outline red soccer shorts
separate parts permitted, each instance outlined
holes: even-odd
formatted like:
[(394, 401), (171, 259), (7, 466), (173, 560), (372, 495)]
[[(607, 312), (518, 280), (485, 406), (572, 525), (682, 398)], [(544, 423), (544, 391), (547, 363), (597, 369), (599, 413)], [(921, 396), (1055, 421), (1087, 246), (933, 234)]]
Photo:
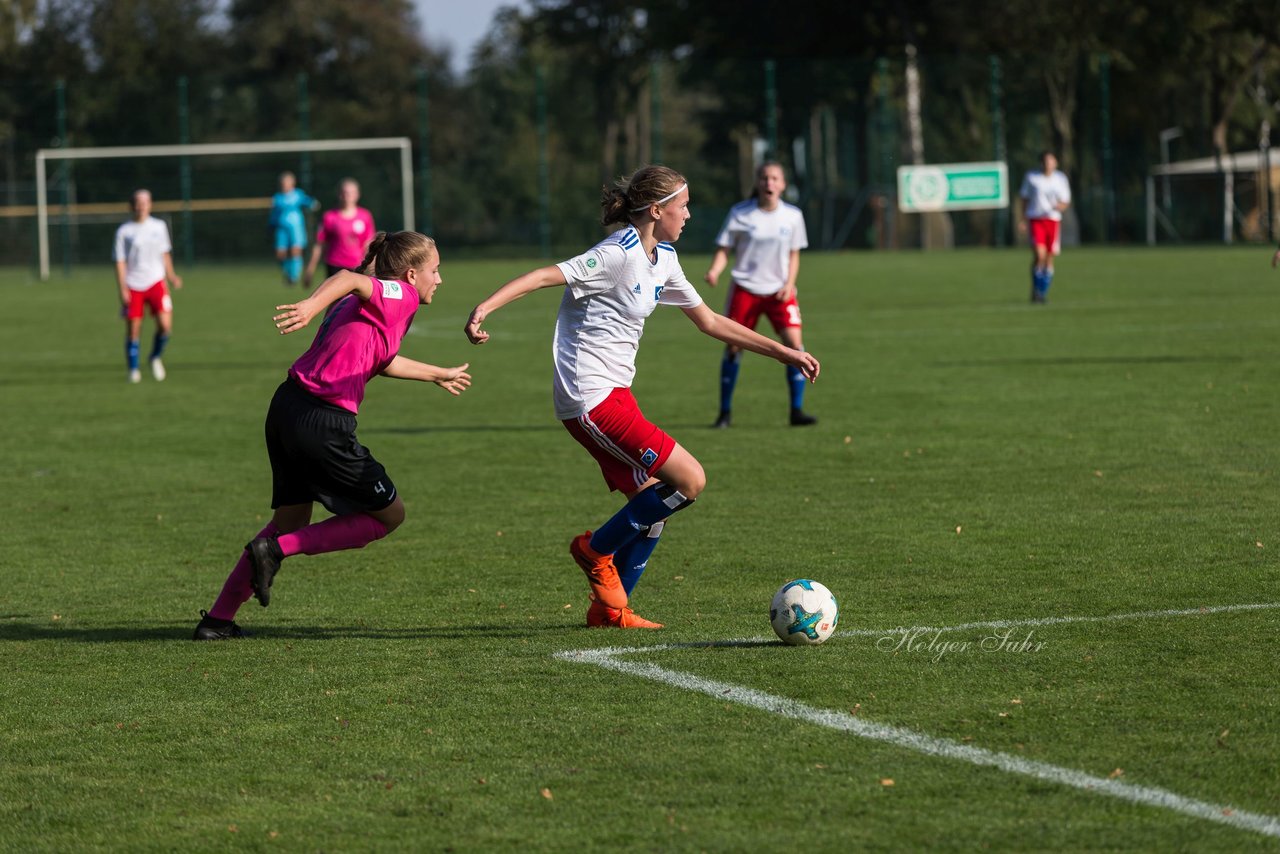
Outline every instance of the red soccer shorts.
[(585, 415), (562, 422), (571, 434), (595, 458), (610, 489), (628, 494), (636, 491), (667, 461), (677, 443), (670, 436), (645, 418), (629, 388), (616, 388), (604, 400)]
[(776, 333), (780, 334), (784, 328), (799, 328), (802, 324), (797, 300), (794, 294), (787, 302), (781, 301), (776, 294), (766, 295), (759, 295), (749, 292), (734, 283), (729, 292), (726, 314), (729, 318), (751, 329), (755, 329), (760, 316), (764, 314), (770, 321)]
[(167, 289), (166, 282), (162, 280), (144, 291), (130, 290), (130, 303), (124, 316), (129, 319), (142, 319), (144, 315), (144, 305), (150, 308), (152, 316), (172, 312), (172, 301)]
[(1032, 246), (1045, 246), (1052, 255), (1060, 255), (1060, 221), (1044, 218), (1030, 219), (1028, 223), (1028, 229)]

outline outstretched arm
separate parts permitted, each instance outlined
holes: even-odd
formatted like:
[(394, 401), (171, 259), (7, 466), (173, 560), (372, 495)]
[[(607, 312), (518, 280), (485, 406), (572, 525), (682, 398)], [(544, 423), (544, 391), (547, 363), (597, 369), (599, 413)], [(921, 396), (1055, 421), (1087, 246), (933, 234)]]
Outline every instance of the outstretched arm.
[(682, 309), (700, 331), (729, 345), (761, 354), (798, 368), (810, 382), (816, 381), (820, 370), (819, 362), (809, 353), (788, 347), (779, 342), (761, 335), (734, 321), (713, 311), (703, 303), (696, 307)]
[(565, 276), (558, 266), (552, 265), (531, 271), (508, 282), (497, 290), (473, 309), (464, 330), (472, 344), (482, 344), (488, 340), (490, 334), (479, 327), (491, 312), (538, 289), (566, 284)]
[(434, 383), (456, 396), (470, 386), (471, 377), (466, 371), (470, 363), (450, 368), (440, 367), (420, 362), (397, 355), (381, 373), (382, 376), (398, 379), (413, 380)]
[(327, 279), (309, 296), (295, 304), (277, 305), (277, 309), (280, 313), (273, 318), (282, 335), (297, 331), (307, 326), (311, 319), (321, 314), (331, 305), (339, 299), (351, 293), (357, 294), (361, 300), (368, 300), (372, 294), (372, 279), (364, 275), (343, 270)]

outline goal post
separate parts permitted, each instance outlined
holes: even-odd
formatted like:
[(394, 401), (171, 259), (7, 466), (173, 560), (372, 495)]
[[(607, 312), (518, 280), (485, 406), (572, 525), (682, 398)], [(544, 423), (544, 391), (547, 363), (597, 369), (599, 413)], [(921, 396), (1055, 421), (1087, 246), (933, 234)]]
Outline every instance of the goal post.
[[(50, 277), (49, 203), (46, 168), (49, 161), (67, 161), (104, 159), (244, 155), (355, 151), (398, 149), (401, 175), (402, 220), (407, 231), (415, 228), (411, 140), (407, 137), (192, 144), (39, 149), (35, 158), (39, 275), (42, 282)], [(180, 209), (186, 211), (195, 210), (198, 204), (184, 197)]]

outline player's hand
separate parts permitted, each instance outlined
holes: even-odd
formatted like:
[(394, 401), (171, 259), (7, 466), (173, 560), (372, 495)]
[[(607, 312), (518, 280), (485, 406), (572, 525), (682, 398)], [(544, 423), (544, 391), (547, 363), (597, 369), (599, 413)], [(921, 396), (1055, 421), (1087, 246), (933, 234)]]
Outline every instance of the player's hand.
[(295, 304), (279, 305), (275, 307), (280, 313), (274, 316), (275, 325), (282, 335), (286, 335), (306, 327), (315, 314), (315, 309), (307, 299)]
[(176, 275), (172, 277), (171, 281), (175, 289), (182, 289), (183, 285), (183, 280), (180, 276)]
[(788, 359), (787, 363), (799, 369), (809, 382), (815, 382), (820, 372), (820, 365), (817, 359), (813, 357), (809, 352), (793, 350), (791, 352), (792, 358)]
[(476, 345), (484, 343), (489, 339), (489, 333), (479, 327), (487, 316), (487, 311), (478, 305), (472, 312), (464, 329), (466, 335), (471, 343)]
[(471, 376), (465, 371), (469, 366), (469, 362), (459, 366), (448, 369), (443, 377), (434, 381), (436, 385), (456, 396), (460, 394), (471, 385)]
[(796, 293), (796, 287), (793, 285), (786, 285), (777, 293), (777, 300), (781, 303), (785, 304), (794, 298)]
[(1277, 267), (1278, 264), (1280, 264), (1280, 249), (1277, 249), (1276, 253), (1272, 257), (1271, 262), (1271, 266), (1273, 269)]
[(704, 276), (704, 280), (710, 287), (716, 287), (717, 285), (719, 274), (709, 270)]
[(1016, 229), (1019, 234), (1024, 234), (1027, 230), (1027, 225), (1025, 220), (1019, 219), (1016, 224)]

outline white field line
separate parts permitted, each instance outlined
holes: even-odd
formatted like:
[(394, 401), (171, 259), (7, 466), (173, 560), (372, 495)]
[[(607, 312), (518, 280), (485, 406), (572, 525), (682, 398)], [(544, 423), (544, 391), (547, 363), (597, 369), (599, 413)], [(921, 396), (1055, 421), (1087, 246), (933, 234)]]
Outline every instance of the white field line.
[[(1189, 798), (1161, 788), (1133, 784), (1043, 762), (984, 749), (890, 725), (863, 720), (846, 713), (820, 709), (760, 691), (646, 663), (619, 660), (624, 656), (682, 648), (754, 644), (754, 640), (576, 650), (559, 652), (554, 657), (566, 661), (594, 665), (797, 720), (910, 749), (923, 754), (962, 761), (1106, 795), (1131, 802), (1165, 809), (1185, 815), (1280, 838), (1280, 818)], [(985, 622), (948, 627), (918, 627), (904, 630), (945, 631), (967, 628), (1003, 628), (1012, 626), (1111, 621), (1193, 615), (1280, 607), (1278, 603), (1146, 612), (1096, 617), (1071, 617)], [(847, 634), (884, 634), (858, 630)]]
[(1280, 602), (1267, 603), (1225, 605), (1169, 610), (1135, 612), (1096, 616), (1067, 616), (974, 622), (949, 626), (930, 626), (900, 627), (892, 629), (851, 629), (838, 631), (836, 635), (851, 636), (876, 637), (906, 633), (919, 633), (924, 634), (988, 628), (996, 629), (1030, 626), (1044, 626), (1080, 623), (1114, 622), (1147, 619), (1205, 615), (1243, 611), (1280, 609)]

